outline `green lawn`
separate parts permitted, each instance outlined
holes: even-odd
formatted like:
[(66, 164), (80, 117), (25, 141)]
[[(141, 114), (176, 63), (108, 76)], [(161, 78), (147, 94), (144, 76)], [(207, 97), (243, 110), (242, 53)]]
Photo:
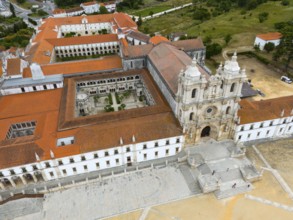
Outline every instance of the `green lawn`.
[[(192, 9), (184, 9), (144, 22), (140, 29), (142, 31), (148, 31), (148, 33), (160, 32), (164, 35), (178, 31), (185, 31), (190, 36), (200, 36), (203, 38), (209, 35), (215, 41), (224, 44), (223, 39), (225, 35), (230, 34), (232, 35), (232, 39), (229, 45), (230, 46), (252, 45), (256, 34), (271, 31), (275, 31), (274, 27), (274, 23), (279, 22), (293, 20), (293, 0), (290, 0), (290, 6), (282, 6), (280, 1), (270, 1), (257, 7), (256, 9), (247, 12), (243, 16), (240, 9), (235, 9), (225, 14), (213, 18), (200, 24), (200, 21), (192, 20)], [(268, 20), (261, 23), (258, 21), (258, 14), (262, 12), (269, 12)]]
[(27, 1), (22, 4), (17, 3), (17, 1), (16, 0), (12, 0), (10, 1), (16, 4), (25, 9), (31, 9), (31, 8), (33, 4), (29, 2), (27, 2)]

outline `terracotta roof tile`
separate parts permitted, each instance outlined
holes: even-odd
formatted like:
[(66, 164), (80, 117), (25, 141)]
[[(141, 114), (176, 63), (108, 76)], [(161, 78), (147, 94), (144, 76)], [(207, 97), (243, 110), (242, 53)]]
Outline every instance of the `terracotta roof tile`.
[(151, 37), (149, 41), (151, 43), (155, 45), (160, 43), (163, 42), (168, 42), (170, 41), (166, 38), (162, 36), (153, 36), (155, 37)]
[(87, 44), (101, 43), (108, 42), (118, 42), (118, 36), (115, 34), (107, 34), (103, 35), (99, 35), (85, 36), (75, 37), (63, 38), (47, 39), (47, 41), (55, 47), (58, 46), (78, 45)]
[[(287, 117), (292, 115), (293, 105), (293, 96), (286, 96), (288, 97), (283, 97), (272, 99), (257, 101), (250, 101), (245, 99), (240, 102), (241, 109), (237, 112), (240, 118), (240, 124), (244, 124), (263, 121), (270, 120), (278, 118)], [(282, 117), (281, 114), (284, 109), (284, 114)]]
[[(82, 73), (97, 72), (102, 71), (113, 70), (122, 69), (122, 63), (121, 58), (117, 55), (113, 56), (108, 56), (97, 59), (87, 60), (74, 61), (70, 62), (55, 63), (44, 65), (41, 66), (43, 72), (45, 76), (47, 75), (64, 74), (66, 75)], [(23, 77), (27, 78), (31, 78), (32, 76), (30, 68), (24, 68), (23, 75)]]
[(21, 73), (21, 60), (18, 58), (11, 58), (13, 59), (8, 59), (7, 62), (7, 76), (20, 75)]
[(179, 41), (171, 42), (171, 44), (179, 49), (184, 49), (182, 50), (187, 51), (197, 49), (204, 49), (205, 47), (203, 43), (201, 38), (199, 38), (195, 39), (181, 40)]
[(258, 34), (256, 37), (260, 38), (266, 41), (273, 40), (277, 40), (281, 38), (282, 36), (282, 34), (278, 32), (269, 32), (271, 33), (262, 34)]
[(98, 3), (94, 1), (89, 1), (91, 2), (85, 2), (80, 5), (82, 5), (86, 6), (95, 5)]

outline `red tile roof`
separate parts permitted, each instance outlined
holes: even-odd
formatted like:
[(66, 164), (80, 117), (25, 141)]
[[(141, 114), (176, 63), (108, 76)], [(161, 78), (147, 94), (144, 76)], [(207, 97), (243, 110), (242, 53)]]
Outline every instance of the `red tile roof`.
[[(240, 117), (240, 124), (244, 124), (257, 122), (275, 119), (278, 118), (287, 117), (292, 115), (293, 111), (293, 96), (286, 96), (288, 97), (283, 97), (272, 99), (257, 101), (250, 101), (246, 99), (242, 100), (240, 103), (241, 108), (238, 112), (238, 116)], [(282, 117), (281, 114), (284, 110), (284, 114)]]
[[(21, 73), (21, 62), (20, 58), (11, 58), (13, 59), (8, 59), (7, 62), (7, 76), (20, 75)], [(1, 67), (2, 69), (2, 66)]]
[(47, 39), (48, 42), (55, 47), (58, 46), (80, 45), (85, 44), (103, 43), (105, 42), (118, 42), (118, 36), (115, 34), (104, 34), (106, 35), (101, 35), (83, 36), (77, 37), (61, 38), (51, 39)]
[(262, 39), (266, 41), (273, 40), (277, 40), (281, 38), (282, 36), (282, 34), (278, 32), (269, 32), (271, 33), (261, 34), (257, 35), (257, 37)]
[(151, 43), (155, 45), (160, 43), (163, 42), (168, 42), (170, 41), (166, 38), (162, 36), (153, 36), (155, 37), (151, 37), (149, 41)]

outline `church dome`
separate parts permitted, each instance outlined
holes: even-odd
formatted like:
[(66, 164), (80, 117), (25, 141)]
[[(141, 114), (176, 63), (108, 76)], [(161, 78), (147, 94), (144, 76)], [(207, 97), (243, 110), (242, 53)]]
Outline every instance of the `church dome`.
[(195, 58), (193, 58), (191, 65), (187, 66), (186, 70), (185, 71), (185, 75), (189, 77), (199, 77), (201, 74), (197, 66), (197, 63)]
[(232, 57), (231, 60), (226, 61), (225, 64), (224, 68), (227, 72), (235, 74), (238, 74), (240, 70), (239, 64), (238, 64), (237, 60), (237, 56), (236, 52), (235, 52)]

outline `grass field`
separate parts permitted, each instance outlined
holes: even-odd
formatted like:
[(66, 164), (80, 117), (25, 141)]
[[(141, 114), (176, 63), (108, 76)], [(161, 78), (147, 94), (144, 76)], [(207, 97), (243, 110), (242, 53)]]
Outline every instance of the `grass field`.
[(22, 8), (27, 9), (31, 9), (31, 8), (33, 4), (27, 1), (22, 4), (17, 3), (17, 1), (16, 0), (12, 0), (10, 1), (18, 5)]
[(149, 16), (152, 11), (153, 13), (153, 14), (161, 12), (172, 8), (172, 6), (170, 5), (159, 5), (151, 7), (136, 11), (136, 12), (131, 15), (141, 16), (139, 15), (143, 16), (141, 17)]
[[(233, 36), (229, 46), (235, 45), (240, 46), (250, 45), (252, 44), (257, 33), (264, 33), (270, 31), (275, 31), (274, 27), (274, 23), (279, 22), (293, 20), (293, 0), (290, 0), (290, 6), (282, 6), (280, 1), (270, 1), (261, 5), (255, 9), (242, 14), (240, 9), (231, 10), (230, 12), (213, 18), (200, 24), (200, 21), (193, 20), (192, 17), (193, 12), (191, 8), (184, 9), (144, 22), (140, 29), (143, 31), (148, 29), (149, 33), (159, 32), (164, 35), (178, 31), (185, 31), (190, 36), (201, 36), (202, 38), (209, 36), (217, 42), (224, 44), (223, 39), (225, 35), (230, 34)], [(262, 12), (268, 12), (269, 14), (268, 19), (262, 23), (258, 21), (258, 14)]]

